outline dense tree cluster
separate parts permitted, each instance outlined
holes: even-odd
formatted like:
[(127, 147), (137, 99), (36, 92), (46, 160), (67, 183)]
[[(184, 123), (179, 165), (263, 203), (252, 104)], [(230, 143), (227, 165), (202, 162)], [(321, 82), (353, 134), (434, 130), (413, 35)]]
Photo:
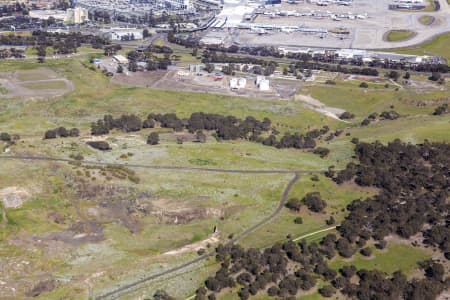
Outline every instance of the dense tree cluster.
[(11, 47), (13, 48), (10, 48), (0, 49), (0, 59), (11, 58), (24, 58), (24, 50), (20, 49), (18, 49)]
[(17, 2), (16, 3), (6, 4), (2, 4), (0, 7), (0, 17), (2, 17), (16, 15), (20, 14), (27, 15), (29, 11), (25, 3), (21, 3)]
[(79, 136), (79, 130), (76, 128), (72, 128), (68, 130), (64, 127), (57, 127), (59, 128), (47, 130), (44, 135), (44, 139), (53, 139), (58, 137), (75, 137)]
[(319, 278), (328, 283), (318, 290), (323, 297), (331, 297), (338, 290), (348, 298), (364, 300), (369, 299), (404, 299), (408, 300), (423, 299), (433, 299), (445, 289), (450, 283), (449, 279), (445, 277), (445, 270), (441, 264), (435, 261), (425, 261), (420, 265), (425, 274), (425, 278), (408, 281), (405, 275), (398, 271), (390, 275), (377, 270), (357, 270), (356, 266), (346, 265), (337, 272), (328, 266), (327, 261), (335, 256), (335, 251), (346, 253), (346, 257), (350, 257), (355, 253), (347, 249), (349, 242), (344, 238), (338, 238), (333, 234), (327, 234), (318, 245), (314, 242), (307, 244), (304, 240), (298, 243), (290, 240), (281, 244), (276, 244), (261, 251), (253, 248), (245, 250), (240, 246), (235, 244), (219, 245), (216, 249), (216, 260), (221, 263), (221, 267), (216, 273), (205, 280), (205, 287), (200, 287), (196, 292), (196, 299), (215, 299), (215, 294), (226, 288), (236, 288), (240, 299), (247, 299), (259, 293), (264, 292), (268, 295), (277, 299), (295, 299), (295, 295), (300, 291), (307, 291), (315, 287)]
[[(232, 116), (225, 116), (217, 114), (212, 114), (200, 112), (195, 112), (187, 119), (180, 119), (175, 113), (157, 114), (150, 113), (144, 121), (135, 115), (123, 115), (115, 120), (111, 115), (105, 115), (103, 119), (97, 121), (91, 124), (91, 131), (92, 135), (100, 135), (107, 134), (114, 129), (118, 129), (127, 132), (134, 131), (138, 131), (144, 128), (153, 128), (157, 125), (163, 128), (170, 128), (177, 131), (187, 130), (192, 133), (196, 133), (197, 141), (202, 142), (206, 141), (206, 137), (202, 130), (213, 131), (216, 139), (227, 140), (246, 139), (252, 141), (279, 148), (293, 148), (302, 149), (315, 148), (316, 144), (315, 139), (329, 132), (329, 128), (325, 126), (320, 129), (315, 129), (308, 132), (305, 135), (297, 133), (292, 134), (286, 133), (278, 140), (276, 136), (279, 133), (271, 127), (271, 119), (265, 118), (261, 121), (251, 116), (242, 119)], [(321, 150), (320, 155), (328, 154), (326, 150)]]
[(400, 118), (400, 114), (393, 110), (389, 111), (384, 111), (380, 114), (376, 113), (375, 112), (370, 114), (370, 115), (361, 122), (361, 126), (366, 126), (370, 124), (372, 122), (379, 120), (394, 120)]
[(396, 233), (402, 237), (407, 238), (419, 232), (423, 233), (425, 243), (438, 246), (446, 256), (450, 256), (450, 248), (448, 224), (446, 219), (448, 215), (449, 205), (447, 201), (449, 196), (450, 176), (449, 170), (450, 162), (450, 145), (443, 143), (427, 143), (416, 145), (406, 144), (396, 140), (386, 145), (376, 142), (371, 144), (361, 143), (356, 146), (356, 152), (359, 159), (359, 164), (349, 163), (345, 169), (337, 173), (334, 179), (338, 184), (352, 179), (360, 186), (373, 186), (380, 189), (380, 193), (364, 201), (356, 200), (348, 205), (349, 215), (342, 223), (339, 229), (341, 235), (350, 241), (365, 240), (372, 238), (380, 240), (392, 233)]
[[(170, 56), (171, 52), (170, 53), (171, 49), (169, 48), (170, 51), (162, 47), (150, 46), (145, 51), (139, 52), (135, 51), (131, 51), (127, 53), (127, 57), (129, 60), (129, 64), (128, 69), (133, 72), (138, 71), (138, 62), (142, 62), (145, 63), (145, 70), (150, 71), (161, 69), (166, 70), (172, 63)], [(153, 54), (153, 50), (157, 51), (156, 53), (162, 53), (158, 51), (164, 51), (164, 57), (160, 57)]]
[[(386, 145), (376, 142), (371, 144), (357, 143), (355, 151), (360, 163), (349, 163), (343, 171), (327, 173), (338, 183), (353, 180), (359, 185), (377, 187), (380, 193), (365, 200), (354, 200), (347, 208), (349, 213), (338, 228), (338, 235), (328, 234), (318, 244), (314, 242), (307, 244), (304, 240), (297, 244), (291, 240), (260, 251), (252, 248), (245, 250), (236, 244), (220, 245), (216, 250), (216, 260), (222, 264), (220, 270), (205, 281), (205, 287), (198, 290), (196, 299), (205, 299), (225, 288), (237, 288), (240, 299), (246, 299), (262, 291), (277, 299), (289, 299), (300, 290), (308, 290), (314, 287), (319, 278), (327, 283), (318, 290), (323, 297), (330, 297), (338, 290), (347, 298), (364, 300), (369, 299), (403, 299), (407, 300), (434, 299), (450, 286), (450, 280), (443, 265), (437, 261), (429, 260), (419, 264), (425, 276), (409, 279), (399, 271), (389, 274), (376, 270), (358, 269), (350, 265), (343, 266), (338, 273), (328, 267), (327, 261), (331, 259), (338, 253), (341, 257), (350, 258), (358, 251), (365, 256), (372, 256), (372, 247), (366, 245), (367, 240), (374, 238), (376, 247), (382, 249), (386, 247), (385, 236), (394, 233), (407, 238), (419, 232), (423, 234), (425, 244), (438, 247), (450, 260), (450, 230), (448, 224), (448, 203), (450, 180), (450, 145), (442, 143), (406, 144), (396, 140)], [(314, 211), (321, 211), (326, 205), (317, 193), (309, 193), (301, 201), (296, 198), (290, 199), (285, 206), (297, 212), (303, 203)]]
[(89, 44), (95, 48), (101, 48), (105, 45), (109, 44), (108, 40), (101, 37), (89, 34), (81, 34), (80, 32), (62, 33), (54, 33), (46, 31), (33, 31), (31, 35), (20, 35), (12, 34), (0, 36), (0, 44), (10, 46), (30, 46), (35, 47), (38, 51), (47, 47), (52, 47), (55, 54), (66, 54), (75, 53), (82, 44)]

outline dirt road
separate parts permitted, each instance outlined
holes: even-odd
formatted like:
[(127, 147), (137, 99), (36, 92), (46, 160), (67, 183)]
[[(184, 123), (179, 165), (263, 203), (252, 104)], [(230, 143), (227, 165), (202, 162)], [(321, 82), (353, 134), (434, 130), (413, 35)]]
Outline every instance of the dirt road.
[[(193, 265), (208, 258), (213, 256), (216, 252), (212, 251), (196, 258), (181, 265), (159, 273), (155, 274), (149, 276), (136, 281), (95, 297), (96, 300), (103, 299), (113, 299), (117, 297), (122, 293), (126, 292), (129, 290), (142, 284), (173, 273)], [(280, 199), (278, 206), (274, 212), (270, 215), (251, 227), (247, 229), (241, 233), (231, 240), (232, 243), (234, 243), (248, 235), (271, 221), (280, 213), (284, 206), (288, 196), (290, 190), (300, 177), (299, 173), (295, 173), (294, 177), (293, 177), (284, 190)]]

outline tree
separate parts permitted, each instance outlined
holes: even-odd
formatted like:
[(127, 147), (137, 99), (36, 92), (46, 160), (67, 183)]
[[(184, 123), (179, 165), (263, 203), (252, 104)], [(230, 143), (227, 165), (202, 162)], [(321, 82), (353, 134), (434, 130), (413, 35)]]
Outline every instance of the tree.
[(400, 76), (400, 75), (401, 74), (396, 71), (393, 70), (391, 71), (387, 74), (388, 78), (393, 79), (395, 81), (397, 81)]
[(361, 248), (360, 252), (362, 255), (367, 257), (371, 256), (372, 252), (371, 248), (367, 247), (362, 249)]
[(174, 300), (174, 298), (169, 295), (166, 291), (162, 290), (158, 290), (154, 293), (153, 298), (155, 300)]
[(308, 208), (310, 210), (314, 212), (321, 212), (325, 209), (327, 205), (325, 201), (321, 199), (320, 193), (318, 192), (311, 192), (306, 194), (302, 201)]
[(123, 73), (123, 66), (119, 64), (117, 67), (117, 68), (116, 72), (119, 73)]
[(132, 60), (130, 60), (128, 66), (128, 70), (131, 72), (136, 72), (138, 69), (138, 65), (137, 65), (136, 61)]
[(442, 77), (440, 73), (436, 72), (433, 72), (429, 78), (428, 79), (432, 81), (439, 81), (441, 78)]
[(365, 82), (360, 82), (362, 83), (358, 86), (361, 88), (368, 88), (369, 87), (367, 83)]
[(407, 71), (403, 77), (403, 78), (407, 80), (410, 79), (410, 73), (408, 72)]
[(215, 69), (215, 68), (214, 64), (207, 63), (206, 65), (205, 63), (205, 70), (209, 73), (213, 72)]
[(0, 141), (4, 141), (8, 142), (11, 141), (11, 138), (10, 134), (6, 133), (7, 132), (4, 132), (0, 133)]
[(155, 145), (159, 144), (159, 134), (155, 132), (151, 132), (153, 133), (150, 133), (147, 139), (147, 144), (151, 145)]
[(302, 207), (302, 202), (297, 198), (290, 198), (286, 204), (286, 207), (292, 210), (297, 212), (300, 211), (301, 205)]
[(333, 295), (335, 292), (336, 291), (334, 287), (330, 285), (326, 285), (318, 290), (320, 294), (324, 297), (328, 297), (326, 298), (333, 296)]
[(146, 27), (143, 31), (143, 37), (144, 39), (150, 37), (151, 35), (148, 29)]
[(77, 128), (73, 128), (69, 130), (69, 136), (72, 137), (78, 137), (79, 135), (79, 130)]
[(302, 218), (301, 217), (297, 217), (294, 219), (294, 223), (297, 224), (302, 224), (303, 222)]
[(93, 148), (103, 151), (111, 150), (111, 148), (108, 142), (104, 141), (89, 141), (85, 144), (87, 144)]
[(45, 132), (44, 139), (53, 139), (57, 137), (57, 133), (56, 130), (48, 130)]

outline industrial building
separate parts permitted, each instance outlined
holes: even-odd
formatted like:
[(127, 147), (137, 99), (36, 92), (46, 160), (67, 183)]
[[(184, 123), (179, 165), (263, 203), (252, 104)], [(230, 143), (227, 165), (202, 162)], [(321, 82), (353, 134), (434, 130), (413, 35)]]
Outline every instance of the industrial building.
[(192, 64), (194, 65), (189, 65), (189, 71), (193, 73), (200, 73), (204, 65), (200, 64)]
[(89, 20), (88, 15), (88, 10), (84, 8), (78, 7), (75, 8), (66, 10), (66, 17), (64, 21), (71, 24), (81, 24), (86, 22)]
[(139, 40), (143, 39), (143, 31), (142, 29), (132, 28), (113, 28), (105, 30), (104, 31), (103, 36), (107, 36), (110, 40), (115, 41), (122, 41)]
[(31, 10), (29, 13), (29, 17), (43, 20), (47, 20), (50, 18), (54, 18), (52, 19), (64, 21), (66, 18), (66, 12), (62, 10)]
[(121, 55), (114, 55), (113, 58), (118, 64), (127, 64), (129, 62), (127, 58)]
[(244, 78), (237, 78), (233, 77), (232, 79), (231, 77), (229, 84), (231, 89), (235, 90), (238, 89), (245, 88), (246, 86), (246, 79)]
[(50, 17), (56, 20), (60, 20), (70, 24), (80, 24), (88, 21), (88, 10), (80, 7), (77, 7), (72, 9), (67, 9), (66, 11), (60, 10), (31, 10), (29, 14), (30, 18), (35, 18), (43, 20), (48, 20)]
[(269, 80), (267, 80), (265, 76), (258, 75), (256, 78), (255, 83), (257, 87), (258, 87), (260, 91), (269, 91), (270, 89), (270, 84)]

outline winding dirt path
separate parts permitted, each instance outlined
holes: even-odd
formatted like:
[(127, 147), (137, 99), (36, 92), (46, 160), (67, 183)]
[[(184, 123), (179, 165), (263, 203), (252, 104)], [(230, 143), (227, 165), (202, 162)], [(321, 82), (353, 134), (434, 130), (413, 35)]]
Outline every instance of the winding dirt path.
[[(122, 293), (142, 284), (156, 279), (161, 277), (178, 271), (188, 267), (206, 259), (215, 255), (215, 250), (205, 254), (183, 264), (178, 266), (159, 273), (148, 276), (136, 281), (95, 297), (95, 299), (99, 300), (104, 299), (114, 299)], [(256, 224), (247, 229), (231, 240), (232, 244), (260, 228), (267, 223), (273, 220), (281, 211), (284, 206), (287, 199), (289, 193), (293, 186), (298, 180), (301, 176), (296, 172), (294, 176), (291, 180), (286, 187), (283, 192), (278, 206), (274, 212), (270, 215), (262, 220)]]

